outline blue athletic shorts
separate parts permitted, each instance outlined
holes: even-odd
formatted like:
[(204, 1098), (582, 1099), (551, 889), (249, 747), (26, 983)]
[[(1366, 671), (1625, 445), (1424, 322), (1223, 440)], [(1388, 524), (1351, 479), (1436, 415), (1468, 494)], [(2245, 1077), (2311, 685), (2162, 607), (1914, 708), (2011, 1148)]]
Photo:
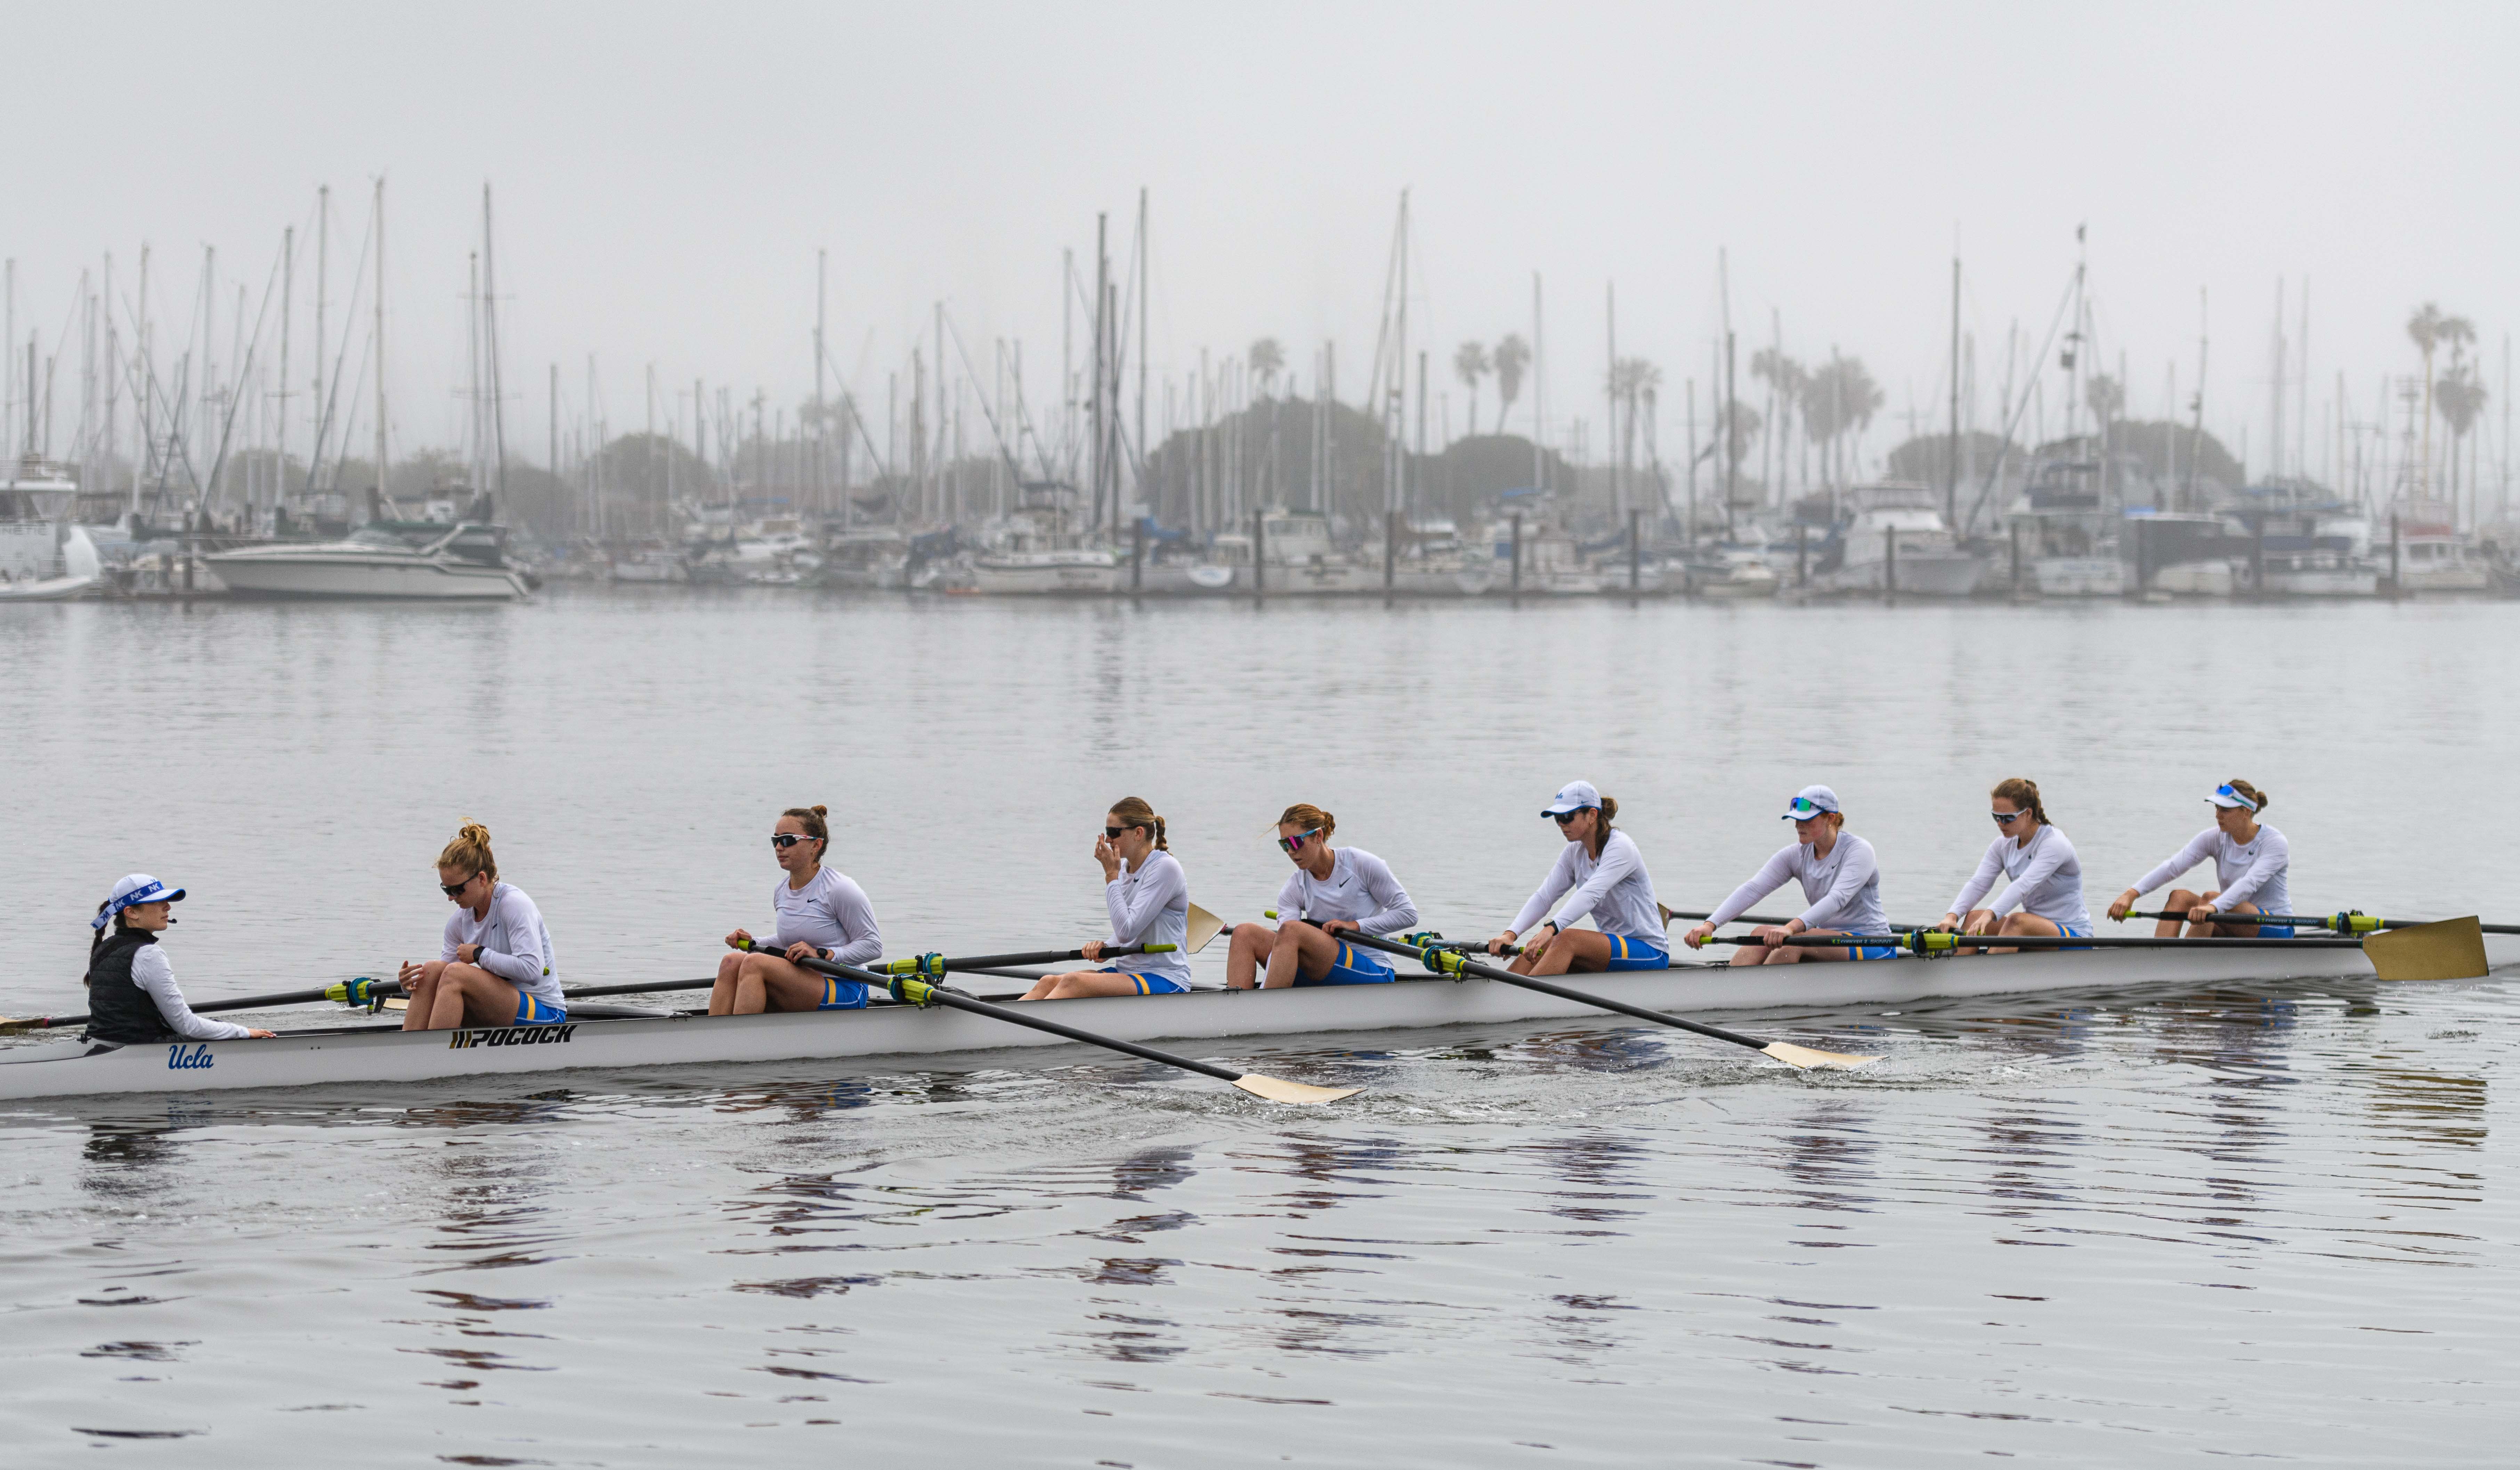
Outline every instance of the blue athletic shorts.
[(567, 1019), (565, 1010), (541, 1001), (529, 993), (519, 991), (519, 1007), (513, 1025), (518, 1026), (562, 1024)]
[(825, 976), (823, 997), (815, 1008), (822, 1010), (866, 1008), (868, 1002), (867, 987), (863, 983)]
[(1875, 960), (1896, 958), (1901, 953), (1896, 945), (1848, 946), (1844, 952), (1851, 960)]
[(1306, 978), (1299, 972), (1293, 984), (1297, 987), (1394, 983), (1397, 979), (1393, 969), (1372, 952), (1361, 951), (1348, 942), (1337, 942), (1335, 961), (1320, 979)]
[[(2081, 926), (2059, 923), (2058, 928), (2061, 935), (2065, 937), (2089, 939), (2092, 937), (2092, 931), (2090, 925)], [(2060, 946), (2055, 948), (2057, 953), (2076, 952), (2086, 952), (2092, 947)]]
[(1669, 957), (1667, 951), (1641, 940), (1615, 935), (1604, 935), (1611, 947), (1611, 957), (1604, 966), (1605, 972), (1669, 968)]
[(1140, 971), (1132, 971), (1117, 967), (1104, 967), (1096, 973), (1122, 975), (1134, 981), (1139, 995), (1187, 993), (1190, 988), (1186, 985), (1162, 976)]

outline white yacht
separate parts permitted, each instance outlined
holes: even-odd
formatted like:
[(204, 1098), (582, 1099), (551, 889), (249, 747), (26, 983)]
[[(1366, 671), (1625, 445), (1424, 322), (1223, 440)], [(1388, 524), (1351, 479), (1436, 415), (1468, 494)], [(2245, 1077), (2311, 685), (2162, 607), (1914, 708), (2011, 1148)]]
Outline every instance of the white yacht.
[(1121, 588), (1127, 571), (1121, 557), (1106, 546), (1087, 544), (1084, 532), (1073, 526), (1074, 489), (1064, 485), (1037, 484), (1025, 486), (1024, 504), (1010, 515), (989, 549), (972, 557), (969, 573), (970, 591), (986, 595), (1111, 594)]
[[(70, 514), (78, 489), (69, 468), (30, 458), (17, 465), (14, 474), (0, 484), (0, 601), (46, 601), (77, 596), (93, 586), (98, 576), (96, 550), (83, 534), (75, 536)], [(73, 542), (83, 553), (72, 552)]]
[(522, 573), (505, 560), (505, 528), (470, 522), (448, 526), (443, 534), (417, 545), (407, 533), (372, 522), (339, 542), (255, 546), (206, 555), (202, 559), (234, 594), (251, 597), (498, 601), (522, 601), (530, 592)]
[(1691, 554), (1681, 565), (1688, 594), (1714, 600), (1744, 600), (1776, 597), (1782, 580), (1762, 552), (1752, 546), (1706, 546)]
[(830, 537), (822, 557), (821, 579), (824, 586), (856, 590), (902, 591), (909, 586), (909, 539), (896, 527), (847, 528)]
[(1840, 497), (1842, 553), (1833, 568), (1813, 574), (1811, 585), (1815, 592), (1881, 593), (1888, 588), (1901, 595), (1965, 597), (1974, 593), (1985, 568), (1981, 559), (1961, 547), (1941, 512), (1938, 494), (1928, 486), (1903, 481), (1851, 487)]

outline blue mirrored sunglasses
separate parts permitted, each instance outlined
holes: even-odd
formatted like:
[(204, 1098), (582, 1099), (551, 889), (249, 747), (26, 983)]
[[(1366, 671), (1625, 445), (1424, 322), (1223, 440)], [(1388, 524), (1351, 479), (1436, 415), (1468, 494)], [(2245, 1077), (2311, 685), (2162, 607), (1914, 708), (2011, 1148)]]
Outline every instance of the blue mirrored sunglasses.
[(2257, 811), (2257, 804), (2245, 795), (2237, 791), (2230, 784), (2225, 784), (2217, 788), (2216, 795), (2238, 802), (2244, 808), (2252, 812)]

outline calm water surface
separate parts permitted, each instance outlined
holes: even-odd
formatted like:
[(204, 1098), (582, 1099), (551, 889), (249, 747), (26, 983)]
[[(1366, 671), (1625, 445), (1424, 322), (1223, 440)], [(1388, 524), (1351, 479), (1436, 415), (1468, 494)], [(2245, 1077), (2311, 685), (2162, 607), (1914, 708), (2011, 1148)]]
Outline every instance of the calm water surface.
[[(1743, 1016), (1738, 1025), (1887, 1054), (1864, 1074), (1808, 1075), (1611, 1019), (1204, 1047), (1274, 1073), (1369, 1088), (1333, 1110), (1281, 1110), (1203, 1081), (1080, 1050), (197, 1096), (18, 1104), (0, 1110), (2, 1439), (15, 1461), (262, 1465), (284, 1452), (358, 1464), (1021, 1463), (1057, 1465), (1716, 1463), (1932, 1466), (1982, 1453), (2062, 1465), (2238, 1455), (2323, 1464), (2507, 1464), (2511, 1287), (2510, 983), (2452, 987), (2309, 983)], [(1200, 903), (1235, 917), (1268, 904), (1284, 872), (1269, 822), (1295, 799), (1336, 811), (1340, 837), (1391, 859), (1433, 924), (1462, 934), (1501, 924), (1555, 854), (1541, 801), (1577, 775), (1618, 796), (1668, 903), (1707, 907), (1786, 835), (1773, 814), (1805, 781), (1833, 783), (1881, 854), (1894, 914), (1938, 914), (1987, 840), (1983, 790), (2002, 775), (2036, 777), (2101, 896), (2202, 824), (2201, 790), (2236, 774), (2271, 790), (2304, 905), (2520, 917), (2508, 865), (2432, 857), (2444, 841), (2512, 828), (2513, 605), (2149, 608), (1048, 606), (564, 591), (508, 609), (82, 605), (12, 609), (0, 631), (0, 744), (8, 763), (0, 1011), (65, 1009), (97, 897), (133, 868), (190, 887), (169, 953), (195, 1000), (329, 981), (432, 952), (443, 912), (428, 862), (464, 816), (492, 826), (505, 875), (536, 896), (572, 983), (705, 974), (718, 933), (766, 915), (769, 816), (791, 802), (832, 806), (835, 862), (870, 889), (894, 952), (1075, 943), (1101, 920), (1091, 840), (1110, 800), (1142, 793), (1165, 814)]]

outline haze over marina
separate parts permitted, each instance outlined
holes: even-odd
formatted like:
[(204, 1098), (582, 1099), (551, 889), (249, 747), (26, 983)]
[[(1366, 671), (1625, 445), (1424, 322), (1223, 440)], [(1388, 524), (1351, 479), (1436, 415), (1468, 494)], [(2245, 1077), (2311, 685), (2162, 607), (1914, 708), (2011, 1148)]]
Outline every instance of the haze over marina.
[(2510, 7), (2275, 5), (314, 6), (56, 6), (10, 17), (0, 200), (0, 1171), (8, 1276), (0, 1436), (27, 1463), (457, 1465), (1412, 1466), (2297, 1462), (2468, 1467), (2505, 1457), (2502, 1281), (2516, 1266), (2511, 1065), (2520, 890), (2510, 860), (2520, 524), (2513, 512)]

